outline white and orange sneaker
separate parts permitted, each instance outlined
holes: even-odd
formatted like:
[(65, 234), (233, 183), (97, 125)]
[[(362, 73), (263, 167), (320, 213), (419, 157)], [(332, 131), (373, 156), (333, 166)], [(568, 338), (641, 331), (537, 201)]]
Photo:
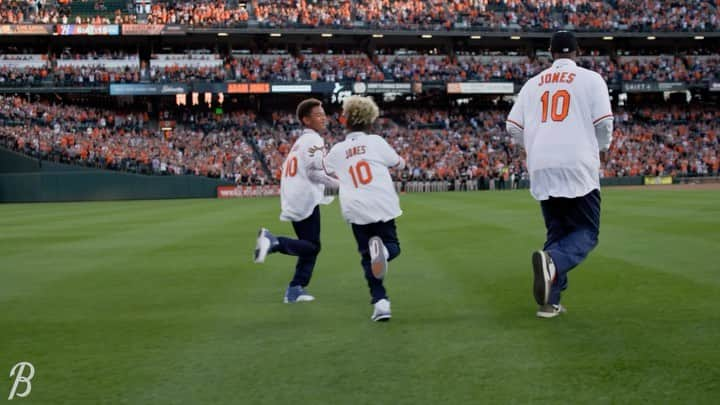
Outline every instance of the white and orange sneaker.
[(370, 237), (368, 245), (371, 261), (371, 269), (373, 276), (377, 279), (383, 279), (388, 269), (388, 258), (389, 254), (387, 249), (380, 238), (375, 236), (371, 238)]

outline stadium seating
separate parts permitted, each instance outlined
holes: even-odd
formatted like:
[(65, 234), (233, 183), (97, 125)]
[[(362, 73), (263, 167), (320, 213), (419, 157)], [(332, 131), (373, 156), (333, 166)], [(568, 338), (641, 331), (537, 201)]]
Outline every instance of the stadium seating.
[[(458, 30), (549, 31), (561, 28), (583, 31), (668, 31), (703, 32), (716, 31), (720, 25), (717, 2), (710, 0), (693, 0), (686, 2), (667, 0), (544, 1), (540, 0), (454, 0), (449, 2), (434, 0), (352, 0), (282, 1), (254, 0), (248, 5), (237, 1), (225, 2), (205, 0), (179, 2), (159, 1), (154, 3), (148, 15), (140, 14), (151, 24), (178, 24), (203, 27), (231, 27), (246, 26), (250, 21), (261, 27), (299, 27), (368, 28), (418, 30)], [(21, 1), (3, 2), (0, 6), (0, 22), (10, 24), (26, 22), (68, 23), (135, 23), (137, 15), (128, 14), (124, 2), (119, 0), (101, 1), (70, 1), (68, 6), (47, 2), (43, 8), (25, 6)]]

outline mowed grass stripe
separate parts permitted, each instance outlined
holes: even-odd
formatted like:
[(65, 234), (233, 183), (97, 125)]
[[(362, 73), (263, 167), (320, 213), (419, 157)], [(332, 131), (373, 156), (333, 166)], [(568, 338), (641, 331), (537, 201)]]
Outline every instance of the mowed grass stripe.
[[(66, 228), (49, 233), (45, 231), (34, 233), (24, 229), (21, 236), (6, 245), (12, 254), (3, 255), (3, 261), (8, 270), (6, 276), (34, 277), (31, 282), (22, 284), (21, 288), (13, 288), (13, 295), (22, 292), (22, 286), (35, 289), (49, 281), (48, 288), (57, 288), (58, 279), (69, 279), (68, 284), (74, 284), (76, 278), (85, 278), (89, 273), (103, 280), (113, 279), (109, 272), (125, 271), (128, 263), (132, 263), (147, 250), (158, 249), (162, 246), (176, 244), (184, 246), (193, 246), (186, 242), (196, 236), (192, 234), (198, 230), (213, 233), (205, 228), (207, 222), (212, 223), (220, 219), (216, 210), (205, 208), (204, 215), (194, 206), (190, 210), (177, 208), (163, 214), (127, 211), (123, 214), (106, 214), (101, 213), (96, 216), (101, 222), (93, 224), (91, 218), (85, 223), (65, 222)], [(197, 237), (200, 243), (207, 238)], [(162, 265), (158, 270), (170, 269)], [(58, 215), (64, 214), (61, 208)], [(21, 249), (14, 249), (18, 244)]]

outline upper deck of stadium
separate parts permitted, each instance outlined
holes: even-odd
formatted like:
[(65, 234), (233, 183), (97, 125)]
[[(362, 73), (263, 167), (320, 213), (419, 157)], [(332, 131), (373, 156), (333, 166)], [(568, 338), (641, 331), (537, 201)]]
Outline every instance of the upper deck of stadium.
[(342, 31), (373, 30), (381, 31), (484, 32), (549, 32), (560, 29), (588, 32), (644, 33), (649, 32), (717, 32), (720, 28), (720, 13), (716, 0), (643, 0), (639, 1), (619, 0), (592, 1), (588, 0), (458, 0), (447, 1), (433, 0), (305, 0), (197, 1), (105, 0), (85, 1), (69, 0), (49, 1), (7, 1), (0, 4), (0, 24), (166, 24), (197, 28), (262, 29), (334, 29)]

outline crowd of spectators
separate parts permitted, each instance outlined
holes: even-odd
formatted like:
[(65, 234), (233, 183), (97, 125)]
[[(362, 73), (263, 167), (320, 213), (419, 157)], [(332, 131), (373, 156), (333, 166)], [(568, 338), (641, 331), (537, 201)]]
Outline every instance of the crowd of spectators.
[[(190, 108), (175, 115), (172, 130), (163, 129), (145, 113), (106, 110), (70, 105), (31, 102), (19, 97), (0, 97), (0, 144), (37, 158), (110, 169), (162, 175), (179, 175), (184, 174), (225, 178), (244, 184), (265, 184), (279, 182), (283, 162), (292, 144), (302, 132), (301, 126), (292, 113), (276, 111), (268, 116), (260, 116), (252, 111), (235, 111), (220, 115), (196, 112)], [(483, 179), (507, 182), (527, 178), (523, 149), (514, 142), (504, 127), (507, 109), (446, 109), (406, 106), (385, 111), (373, 130), (387, 140), (407, 161), (407, 169), (393, 173), (397, 179), (438, 181)], [(630, 108), (621, 107), (616, 111), (614, 138), (601, 174), (605, 177), (649, 175), (698, 176), (720, 174), (720, 110), (712, 106), (688, 104)], [(330, 112), (328, 131), (323, 135), (328, 145), (336, 144), (345, 134), (337, 112)]]
[[(164, 83), (202, 81), (207, 82), (276, 82), (315, 81), (337, 82), (348, 81), (382, 81), (389, 80), (401, 82), (418, 81), (456, 82), (461, 81), (510, 81), (521, 84), (551, 65), (550, 58), (519, 56), (379, 55), (373, 60), (364, 54), (335, 55), (327, 54), (297, 55), (235, 55), (218, 59), (216, 64), (201, 66), (184, 65), (182, 59), (173, 64), (155, 65), (154, 60), (142, 61), (135, 57), (116, 51), (112, 53), (69, 54), (51, 55), (43, 67), (5, 63), (0, 56), (0, 86), (38, 86), (48, 81), (67, 86), (94, 84), (150, 82)], [(689, 55), (621, 56), (616, 57), (587, 55), (578, 59), (579, 65), (600, 73), (609, 84), (617, 84), (624, 81), (682, 82), (696, 84), (720, 81), (720, 58), (716, 55)], [(84, 63), (68, 64), (67, 61)]]
[[(545, 31), (567, 28), (582, 31), (716, 31), (720, 26), (720, 13), (716, 0), (551, 0), (393, 0), (254, 0), (249, 3), (235, 1), (203, 0), (195, 1), (184, 0), (180, 1), (155, 1), (149, 9), (141, 7), (139, 12), (150, 24), (177, 24), (202, 27), (243, 26), (252, 20), (262, 27), (323, 27), (344, 28), (365, 27), (386, 29), (443, 30), (477, 28), (492, 30)], [(116, 23), (136, 23), (138, 10), (133, 8), (118, 10), (96, 7), (98, 14), (91, 16), (71, 15), (70, 0), (57, 2), (42, 0), (21, 1), (11, 0), (0, 3), (0, 24), (31, 23)]]
[(234, 5), (228, 4), (232, 2), (213, 0), (187, 0), (183, 1), (174, 1), (170, 2), (166, 1), (155, 2), (151, 7), (150, 13), (146, 16), (149, 24), (176, 24), (200, 27), (231, 27), (241, 25), (245, 25), (250, 17), (247, 9), (243, 7), (244, 3), (235, 2)]
[(643, 107), (633, 111), (623, 110), (616, 112), (614, 138), (604, 173), (608, 177), (644, 175), (678, 175), (682, 176), (693, 175), (718, 175), (720, 163), (720, 112), (715, 108), (699, 105), (658, 108)]
[[(505, 129), (507, 109), (467, 112), (417, 108), (385, 112), (373, 131), (384, 137), (408, 162), (406, 171), (393, 173), (397, 179), (422, 180), (492, 179), (505, 182), (528, 178), (523, 149), (515, 143)], [(718, 165), (720, 161), (720, 111), (711, 107), (686, 106), (620, 109), (616, 114), (614, 139), (608, 159), (602, 170), (602, 176), (609, 177), (647, 175), (718, 175)], [(296, 137), (301, 133), (299, 124), (291, 113), (275, 113), (268, 125), (257, 128), (253, 136), (260, 147), (274, 179), (279, 180), (283, 161)], [(331, 115), (329, 128), (325, 138), (328, 146), (338, 142), (344, 132), (336, 115)]]
[(260, 161), (256, 157), (245, 133), (255, 125), (255, 115), (250, 112), (236, 112), (222, 119), (215, 118), (208, 114), (192, 114), (185, 116), (186, 122), (171, 131), (164, 131), (151, 123), (147, 113), (127, 113), (76, 106), (30, 102), (18, 97), (0, 97), (0, 144), (40, 159), (108, 169), (160, 175), (193, 175), (223, 178), (245, 184), (262, 184), (270, 181)]
[(298, 60), (297, 64), (303, 75), (306, 80), (331, 82), (342, 81), (384, 81), (386, 77), (379, 67), (375, 64), (365, 54), (354, 54), (352, 55), (301, 55)]
[(313, 1), (303, 0), (252, 0), (252, 6), (254, 17), (261, 27), (285, 27), (289, 26), (306, 27), (352, 27), (353, 8), (359, 6), (358, 2), (353, 2), (345, 0), (317, 0)]
[[(53, 1), (49, 0), (10, 0), (0, 3), (0, 24), (133, 24), (137, 23), (137, 16), (122, 9), (107, 10), (102, 1), (95, 1), (95, 5), (90, 15), (73, 15), (71, 5), (72, 1), (68, 0)], [(77, 0), (86, 2), (88, 0)]]

